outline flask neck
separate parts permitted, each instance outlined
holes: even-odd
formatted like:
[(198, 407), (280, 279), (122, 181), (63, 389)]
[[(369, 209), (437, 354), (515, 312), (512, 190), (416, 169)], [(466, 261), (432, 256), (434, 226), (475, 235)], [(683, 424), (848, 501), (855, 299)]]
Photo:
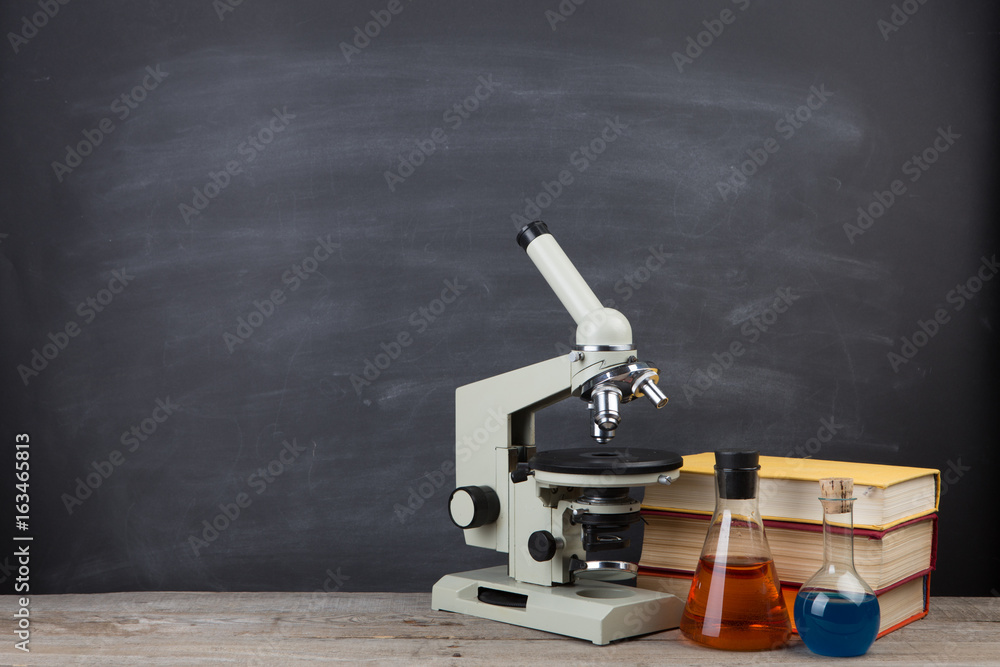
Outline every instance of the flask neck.
[[(702, 558), (713, 558), (716, 562), (749, 564), (764, 562), (772, 558), (758, 510), (756, 470), (749, 471), (717, 470), (716, 506), (702, 552)], [(731, 477), (734, 473), (740, 477), (735, 480)]]
[(716, 503), (715, 514), (719, 514), (724, 511), (734, 516), (744, 517), (757, 523), (761, 523), (758, 508), (758, 502), (757, 498), (739, 499), (724, 498), (718, 497)]
[(760, 524), (757, 498), (759, 479), (756, 469), (750, 470), (717, 469), (715, 473), (716, 479), (716, 498), (715, 515), (725, 510), (733, 516), (745, 517)]
[(823, 526), (824, 568), (828, 571), (833, 570), (848, 569), (854, 572), (853, 507), (854, 499), (821, 499), (823, 506)]

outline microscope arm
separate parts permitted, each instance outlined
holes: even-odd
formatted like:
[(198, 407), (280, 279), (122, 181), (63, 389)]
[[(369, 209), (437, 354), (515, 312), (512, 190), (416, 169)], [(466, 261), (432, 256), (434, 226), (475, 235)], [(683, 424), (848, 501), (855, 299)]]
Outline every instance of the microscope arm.
[[(510, 473), (516, 465), (518, 456), (530, 457), (534, 443), (534, 413), (571, 395), (571, 361), (564, 355), (459, 387), (456, 392), (456, 485), (460, 489), (479, 486), (482, 494), (470, 500), (453, 495), (452, 502), (480, 503), (470, 509), (472, 523), (477, 524), (484, 519), (494, 519), (463, 530), (467, 544), (506, 552), (508, 548), (508, 500), (506, 492)], [(497, 504), (493, 510), (493, 494)]]
[[(466, 544), (507, 552), (509, 541), (508, 529), (509, 499), (507, 491), (511, 473), (519, 461), (529, 459), (535, 452), (535, 413), (579, 392), (578, 378), (593, 376), (603, 370), (623, 363), (631, 351), (586, 352), (577, 359), (564, 355), (456, 388), (456, 490), (449, 502), (452, 510), (468, 517), (468, 521), (455, 523), (464, 529)], [(480, 491), (467, 491), (474, 486)]]

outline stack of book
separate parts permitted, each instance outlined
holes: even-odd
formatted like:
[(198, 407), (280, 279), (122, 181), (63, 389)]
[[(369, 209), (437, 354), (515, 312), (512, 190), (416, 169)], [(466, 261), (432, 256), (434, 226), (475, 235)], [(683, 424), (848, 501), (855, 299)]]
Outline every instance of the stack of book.
[[(940, 473), (934, 469), (761, 456), (759, 508), (785, 598), (791, 611), (797, 589), (819, 569), (823, 561), (822, 506), (818, 499), (818, 480), (825, 477), (853, 477), (856, 500), (854, 506), (854, 556), (857, 573), (875, 590), (882, 611), (879, 637), (927, 615), (930, 574), (936, 563), (937, 513), (940, 491)], [(646, 523), (638, 586), (687, 597), (714, 508), (714, 452), (685, 456), (680, 478), (669, 486), (647, 487), (642, 513)]]

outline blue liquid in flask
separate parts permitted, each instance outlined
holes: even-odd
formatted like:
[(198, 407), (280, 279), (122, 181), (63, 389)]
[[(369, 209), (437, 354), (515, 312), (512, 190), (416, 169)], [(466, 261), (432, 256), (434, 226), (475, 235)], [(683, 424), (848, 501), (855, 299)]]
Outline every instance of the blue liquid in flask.
[(818, 590), (799, 591), (794, 604), (794, 615), (797, 631), (809, 650), (820, 655), (835, 657), (859, 656), (865, 653), (875, 640), (880, 625), (880, 611), (877, 598), (867, 592), (861, 596), (847, 596), (841, 593)]

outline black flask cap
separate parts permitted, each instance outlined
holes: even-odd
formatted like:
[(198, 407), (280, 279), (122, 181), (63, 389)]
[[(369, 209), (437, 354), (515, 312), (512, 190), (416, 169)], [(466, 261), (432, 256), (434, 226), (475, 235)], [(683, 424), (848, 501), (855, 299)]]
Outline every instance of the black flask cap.
[(717, 451), (715, 454), (716, 462), (715, 466), (719, 497), (727, 499), (750, 499), (755, 497), (757, 486), (757, 472), (760, 468), (758, 451)]

